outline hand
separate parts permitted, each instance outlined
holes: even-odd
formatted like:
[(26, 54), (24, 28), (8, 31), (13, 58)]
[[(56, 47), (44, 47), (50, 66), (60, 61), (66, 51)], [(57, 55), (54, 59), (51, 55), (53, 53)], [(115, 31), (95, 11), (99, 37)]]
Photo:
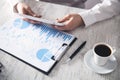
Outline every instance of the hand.
[[(28, 5), (24, 3), (18, 3), (17, 5), (16, 3), (15, 9), (16, 9), (18, 13), (23, 14), (30, 15), (31, 16), (40, 18), (41, 16), (38, 15), (34, 13)], [(34, 24), (40, 23), (40, 22), (29, 19), (25, 18), (23, 20), (27, 21)]]
[(61, 19), (57, 19), (58, 22), (61, 23), (65, 23), (65, 26), (54, 26), (56, 29), (61, 30), (72, 30), (84, 24), (84, 23), (81, 16), (78, 14), (69, 14), (67, 15)]

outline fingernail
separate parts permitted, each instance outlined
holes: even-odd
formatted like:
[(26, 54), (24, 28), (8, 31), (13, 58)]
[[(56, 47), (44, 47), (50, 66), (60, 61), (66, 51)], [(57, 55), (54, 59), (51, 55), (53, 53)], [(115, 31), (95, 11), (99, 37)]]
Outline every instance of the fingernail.
[(36, 17), (38, 15), (35, 14), (32, 16)]

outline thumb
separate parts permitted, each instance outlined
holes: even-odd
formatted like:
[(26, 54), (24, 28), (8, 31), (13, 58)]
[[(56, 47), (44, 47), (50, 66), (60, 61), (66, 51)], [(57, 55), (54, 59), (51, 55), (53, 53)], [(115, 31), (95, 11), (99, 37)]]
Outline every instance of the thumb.
[(38, 15), (34, 13), (31, 9), (30, 7), (28, 10), (29, 15), (40, 18), (41, 16), (42, 15)]
[(61, 19), (57, 19), (57, 21), (61, 23), (66, 21), (70, 19), (71, 15), (67, 15)]
[(34, 16), (36, 14), (31, 10), (30, 6), (27, 10), (29, 15)]

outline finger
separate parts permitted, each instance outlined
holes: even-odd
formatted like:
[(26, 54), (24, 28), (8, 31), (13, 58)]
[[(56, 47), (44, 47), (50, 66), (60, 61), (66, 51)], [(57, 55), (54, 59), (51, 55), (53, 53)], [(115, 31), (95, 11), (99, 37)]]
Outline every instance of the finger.
[(41, 24), (41, 22), (37, 21), (35, 21), (31, 20), (30, 23), (35, 24)]
[(23, 9), (18, 9), (18, 13), (23, 14), (27, 14), (27, 12)]
[(68, 30), (67, 26), (60, 27), (58, 26), (54, 26), (55, 29), (62, 30)]
[(54, 29), (55, 28), (59, 30), (67, 30), (67, 25), (65, 23), (65, 26), (58, 26), (54, 25)]
[(35, 14), (31, 9), (30, 7), (27, 9), (28, 15), (34, 16)]
[(35, 14), (34, 13), (33, 17), (41, 18), (43, 16)]
[(23, 18), (24, 21), (30, 22), (31, 20), (27, 18)]
[(71, 14), (67, 15), (61, 19), (57, 19), (57, 21), (61, 23), (66, 21), (70, 19), (71, 15), (69, 15)]
[(42, 15), (38, 15), (34, 13), (31, 9), (28, 9), (28, 13), (30, 14), (27, 15), (30, 15), (34, 17), (40, 18), (41, 16)]
[(34, 13), (31, 9), (32, 8), (28, 8), (28, 11), (29, 15), (40, 18), (41, 16), (42, 15), (38, 15)]
[(22, 19), (30, 23), (35, 24), (40, 24), (41, 22), (29, 19), (26, 18)]
[(74, 26), (72, 22), (72, 17), (70, 20), (66, 22), (65, 26), (62, 27), (58, 26), (53, 27), (59, 30), (71, 30), (75, 27)]
[[(33, 20), (27, 18), (23, 18), (23, 20), (29, 22), (29, 23), (33, 23)], [(34, 22), (35, 22), (35, 21), (34, 20)]]

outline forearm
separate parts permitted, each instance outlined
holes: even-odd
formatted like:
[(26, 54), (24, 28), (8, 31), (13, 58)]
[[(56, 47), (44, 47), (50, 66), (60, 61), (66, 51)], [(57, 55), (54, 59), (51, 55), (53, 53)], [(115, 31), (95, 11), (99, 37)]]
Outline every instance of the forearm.
[(120, 0), (103, 0), (105, 1), (100, 4), (98, 4), (91, 9), (84, 12), (79, 13), (81, 16), (84, 22), (85, 26), (88, 26), (97, 22), (100, 21), (110, 18), (113, 16), (118, 15), (120, 12), (120, 8), (119, 10), (120, 6)]

